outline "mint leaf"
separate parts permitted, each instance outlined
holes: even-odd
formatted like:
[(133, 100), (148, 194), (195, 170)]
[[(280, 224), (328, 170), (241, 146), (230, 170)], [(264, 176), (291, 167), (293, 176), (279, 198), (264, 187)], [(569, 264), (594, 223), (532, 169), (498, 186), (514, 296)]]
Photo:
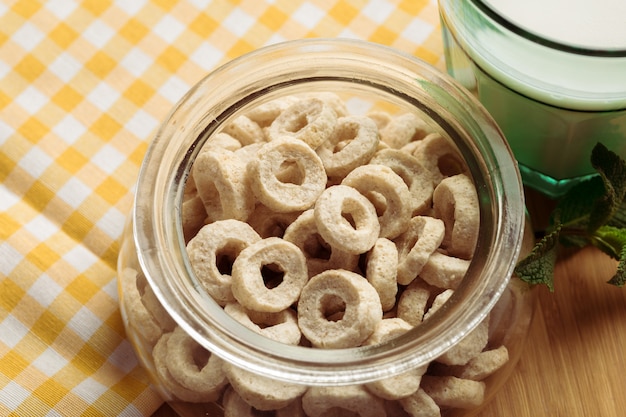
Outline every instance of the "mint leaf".
[(591, 162), (593, 167), (597, 170), (599, 175), (603, 182), (604, 188), (604, 195), (596, 200), (589, 219), (588, 228), (590, 233), (608, 222), (618, 210), (622, 204), (626, 191), (626, 162), (616, 154), (608, 149), (603, 144), (599, 143), (592, 149)]
[(626, 246), (626, 229), (613, 227), (614, 226), (600, 226), (590, 237), (591, 243), (613, 258), (619, 260), (621, 259), (624, 249)]
[(553, 231), (543, 237), (540, 241), (536, 243), (530, 254), (520, 261), (518, 263), (515, 268), (515, 274), (522, 280), (532, 285), (539, 284), (543, 284), (547, 286), (551, 292), (554, 292), (554, 270), (557, 256), (557, 245), (561, 229), (561, 225), (557, 224)]
[(608, 281), (609, 284), (614, 285), (619, 287), (623, 287), (626, 283), (626, 246), (624, 246), (620, 255), (620, 261), (618, 265), (616, 274)]

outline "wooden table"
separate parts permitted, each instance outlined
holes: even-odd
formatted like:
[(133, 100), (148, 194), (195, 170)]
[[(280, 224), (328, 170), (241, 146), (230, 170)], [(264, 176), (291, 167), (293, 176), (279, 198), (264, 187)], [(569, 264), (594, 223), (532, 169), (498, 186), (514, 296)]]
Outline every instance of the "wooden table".
[[(626, 414), (626, 288), (620, 289), (605, 283), (614, 274), (617, 263), (596, 249), (588, 248), (572, 254), (562, 254), (555, 271), (555, 292), (551, 293), (544, 287), (537, 287), (538, 307), (524, 351), (514, 373), (504, 386), (476, 417), (622, 417)], [(531, 190), (527, 190), (528, 205), (536, 230), (544, 227), (553, 202)], [(172, 416), (172, 411), (165, 404), (153, 417)]]

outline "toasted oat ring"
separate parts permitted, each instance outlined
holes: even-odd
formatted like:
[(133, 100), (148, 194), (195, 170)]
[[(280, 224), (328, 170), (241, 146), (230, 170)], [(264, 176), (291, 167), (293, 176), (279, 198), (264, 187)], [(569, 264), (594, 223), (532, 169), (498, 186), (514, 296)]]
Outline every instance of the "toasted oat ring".
[[(346, 252), (354, 254), (364, 253), (371, 249), (379, 236), (380, 230), (380, 225), (374, 205), (356, 189), (345, 185), (336, 185), (328, 188), (323, 191), (315, 203), (314, 211), (315, 221), (320, 235), (334, 247)], [(347, 217), (351, 218), (354, 224), (349, 221)]]
[(262, 204), (258, 204), (253, 212), (248, 219), (248, 224), (263, 238), (272, 237), (272, 236), (282, 238), (287, 228), (297, 219), (301, 212), (291, 212), (283, 213), (274, 211)]
[(254, 311), (265, 312), (279, 312), (289, 307), (296, 302), (300, 295), (301, 290), (308, 280), (308, 274), (305, 256), (295, 244), (277, 237), (270, 237), (258, 241), (243, 249), (233, 263), (232, 272), (231, 289), (235, 298), (245, 307)]
[(411, 195), (408, 187), (399, 175), (394, 172), (390, 167), (384, 165), (368, 164), (356, 168), (345, 177), (341, 184), (350, 186), (356, 189), (370, 200), (376, 207), (376, 197), (379, 193), (384, 199), (382, 214), (378, 217), (380, 225), (380, 237), (392, 239), (396, 237), (406, 230), (412, 214)]
[(276, 410), (287, 406), (302, 395), (307, 389), (307, 385), (288, 383), (257, 374), (238, 367), (230, 363), (224, 362), (224, 370), (232, 387), (241, 397), (245, 402), (258, 410), (265, 411)]
[(263, 128), (271, 125), (271, 124), (281, 113), (299, 100), (296, 96), (285, 96), (284, 97), (280, 97), (254, 107), (244, 113), (246, 116)]
[(470, 264), (470, 260), (449, 256), (439, 252), (434, 252), (428, 259), (420, 271), (420, 277), (425, 281), (434, 286), (441, 288), (456, 289), (464, 277)]
[[(389, 400), (395, 400), (407, 397), (416, 392), (419, 388), (422, 375), (426, 372), (428, 365), (424, 365), (395, 376), (371, 382), (366, 384), (366, 388), (371, 392), (379, 397)], [(410, 324), (399, 318), (384, 319), (380, 322), (372, 335), (365, 341), (364, 345), (372, 345), (384, 342), (407, 332), (413, 328)]]
[(435, 217), (441, 218), (444, 222), (446, 229), (442, 245), (451, 255), (470, 260), (473, 255), (479, 233), (480, 217), (478, 198), (475, 186), (470, 178), (462, 173), (442, 180), (435, 189), (433, 195), (433, 207)]
[(441, 416), (441, 411), (437, 403), (421, 388), (413, 394), (398, 401), (404, 411), (413, 417), (437, 417)]
[(168, 392), (168, 394), (181, 401), (196, 403), (217, 401), (219, 394), (216, 398), (214, 391), (203, 392), (189, 389), (177, 382), (170, 372), (167, 361), (168, 347), (168, 343), (172, 333), (167, 333), (162, 335), (154, 347), (152, 352), (152, 356), (154, 361), (155, 369), (158, 379), (162, 385)]
[[(224, 417), (258, 417), (259, 415), (258, 411), (244, 400), (231, 386), (225, 391), (222, 402), (224, 413)], [(302, 408), (300, 399), (296, 399), (286, 406), (274, 411), (273, 415), (276, 417), (306, 417)]]
[(387, 166), (403, 179), (409, 190), (412, 197), (412, 215), (416, 215), (423, 214), (430, 206), (433, 190), (433, 176), (416, 158), (399, 149), (386, 148), (378, 151), (370, 161), (371, 164), (378, 164)]
[(159, 339), (163, 332), (160, 324), (151, 312), (146, 307), (141, 299), (148, 284), (144, 275), (131, 268), (125, 268), (120, 276), (121, 285), (123, 290), (122, 293), (122, 301), (126, 315), (131, 326), (136, 329), (138, 334), (146, 340), (149, 344), (154, 345)]
[(378, 128), (374, 121), (365, 116), (346, 116), (338, 119), (335, 129), (326, 142), (319, 146), (316, 151), (320, 157), (329, 176), (342, 177), (346, 175), (351, 171), (358, 166), (366, 164), (373, 156), (378, 148), (379, 140)]
[(386, 413), (383, 399), (377, 397), (369, 392), (362, 385), (350, 385), (346, 386), (327, 387), (313, 386), (302, 396), (302, 406), (307, 416), (312, 417), (318, 417), (327, 416), (330, 410), (337, 410), (337, 414), (331, 414), (340, 416), (348, 413), (351, 415), (355, 414), (361, 417), (386, 417)]
[(224, 309), (229, 315), (249, 329), (271, 339), (287, 344), (298, 345), (301, 340), (301, 333), (298, 326), (296, 313), (290, 309), (286, 309), (277, 313), (264, 313), (251, 311), (246, 309), (239, 303), (233, 302), (225, 306)]
[(430, 285), (421, 279), (414, 279), (404, 290), (398, 299), (396, 313), (398, 318), (401, 318), (413, 326), (419, 325), (423, 320), (431, 293)]
[(231, 151), (224, 150), (218, 151), (208, 150), (199, 154), (193, 164), (193, 176), (199, 195), (203, 202), (210, 221), (229, 219), (235, 219), (245, 221), (254, 209), (254, 199), (252, 194), (249, 190), (247, 177), (246, 164)]
[[(298, 322), (303, 335), (310, 341), (313, 346), (323, 348), (342, 348), (358, 346), (372, 334), (377, 325), (382, 319), (382, 308), (379, 297), (375, 289), (361, 276), (353, 272), (342, 270), (327, 270), (311, 278), (302, 291), (298, 304)], [(336, 320), (327, 318), (337, 312), (328, 310), (339, 305), (344, 313)]]
[[(277, 212), (287, 212), (304, 210), (312, 206), (325, 187), (327, 178), (321, 160), (307, 144), (292, 137), (284, 136), (267, 143), (258, 151), (256, 160), (251, 161), (248, 165), (253, 192), (260, 201), (271, 209)], [(290, 163), (298, 167), (299, 177), (296, 182), (284, 182), (279, 177), (280, 170)]]
[(380, 299), (383, 311), (387, 311), (395, 307), (397, 290), (398, 290), (397, 281), (398, 252), (395, 243), (385, 238), (379, 238), (373, 247), (368, 253), (366, 257), (366, 270), (365, 277), (376, 290)]
[(441, 244), (445, 231), (444, 223), (439, 219), (423, 216), (415, 216), (411, 220), (408, 230), (396, 239), (399, 255), (398, 274), (397, 278), (400, 285), (408, 285), (419, 275), (429, 258)]
[(217, 400), (227, 383), (226, 376), (222, 369), (223, 362), (220, 358), (201, 346), (179, 327), (176, 327), (167, 341), (167, 352), (166, 359), (169, 372), (177, 383), (190, 390), (203, 393), (212, 401)]
[(228, 134), (239, 141), (244, 146), (249, 145), (254, 143), (265, 142), (266, 140), (263, 130), (258, 124), (245, 115), (240, 115), (224, 127), (223, 132)]
[(381, 140), (388, 144), (392, 148), (399, 149), (411, 142), (420, 140), (426, 136), (430, 129), (426, 123), (416, 115), (413, 113), (406, 113), (397, 116), (391, 119), (380, 132)]
[(247, 223), (237, 220), (229, 219), (210, 223), (201, 228), (197, 235), (187, 243), (187, 251), (191, 265), (199, 281), (218, 304), (223, 305), (236, 300), (232, 294), (230, 269), (234, 260), (245, 247), (262, 239)]
[(329, 138), (333, 131), (337, 122), (337, 116), (334, 110), (322, 100), (318, 98), (312, 97), (313, 98), (302, 99), (293, 104), (283, 111), (272, 123), (269, 129), (269, 134), (270, 140), (275, 140), (284, 136), (289, 135), (301, 140), (313, 149), (318, 147)]
[(438, 133), (431, 133), (416, 143), (416, 147), (414, 148), (413, 155), (427, 170), (431, 172), (433, 179), (435, 185), (439, 183), (443, 178), (461, 173), (467, 172), (467, 166), (465, 161), (451, 142)]
[(341, 269), (352, 270), (357, 267), (359, 256), (355, 254), (351, 254), (334, 247), (324, 240), (319, 234), (316, 223), (313, 209), (309, 209), (298, 216), (296, 220), (287, 227), (282, 238), (293, 243), (300, 248), (305, 255), (309, 277), (316, 275), (321, 272), (328, 269)]

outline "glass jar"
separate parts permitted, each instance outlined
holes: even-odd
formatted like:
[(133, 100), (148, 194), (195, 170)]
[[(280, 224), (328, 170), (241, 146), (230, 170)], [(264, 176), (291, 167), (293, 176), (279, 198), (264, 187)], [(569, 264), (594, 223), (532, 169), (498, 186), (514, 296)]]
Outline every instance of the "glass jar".
[(577, 183), (597, 174), (590, 161), (592, 148), (599, 142), (620, 155), (626, 155), (626, 43), (622, 24), (611, 23), (624, 16), (624, 2), (608, 0), (589, 6), (585, 1), (567, 5), (560, 1), (535, 1), (522, 3), (512, 0), (439, 0), (439, 6), (447, 67), (450, 74), (476, 95), (502, 129), (519, 163), (524, 183), (551, 197), (559, 197)]
[[(275, 415), (306, 415), (287, 407), (297, 407), (314, 393), (340, 402), (355, 396), (351, 404), (375, 404), (360, 415), (407, 416), (400, 401), (383, 400), (364, 387), (419, 371), (422, 380), (462, 371), (463, 366), (444, 366), (436, 361), (471, 337), (489, 316), (488, 337), (482, 348), (485, 352), (505, 345), (509, 360), (478, 384), (482, 390), (478, 400), (460, 397), (461, 409), (439, 404), (442, 415), (464, 415), (479, 408), (496, 391), (516, 364), (533, 312), (533, 292), (511, 275), (521, 250), (532, 242), (532, 233), (525, 234), (525, 209), (522, 185), (515, 160), (496, 125), (479, 103), (453, 80), (415, 58), (386, 47), (361, 41), (316, 39), (293, 41), (267, 47), (238, 58), (209, 74), (186, 94), (167, 117), (147, 151), (138, 179), (134, 206), (123, 238), (118, 265), (121, 310), (128, 334), (140, 361), (171, 406), (181, 415), (222, 415), (223, 396), (234, 390), (258, 409), (282, 407)], [(254, 108), (281, 98), (322, 93), (335, 107), (380, 118), (407, 113), (417, 114), (430, 131), (440, 135), (462, 157), (464, 169), (475, 185), (480, 231), (465, 274), (442, 307), (429, 318), (403, 334), (370, 345), (325, 349), (279, 342), (241, 324), (210, 296), (193, 268), (186, 247), (191, 237), (181, 221), (193, 166), (204, 145), (237, 118)], [(256, 384), (261, 392), (240, 393), (242, 381), (216, 382), (214, 376), (226, 369)], [(441, 171), (455, 171), (455, 163), (441, 159), (436, 164)], [(263, 395), (272, 405), (257, 405), (258, 395)], [(216, 384), (211, 394), (197, 394), (212, 383)], [(392, 319), (395, 310), (391, 308), (383, 317)], [(174, 350), (163, 351), (175, 339)], [(215, 366), (209, 358), (223, 365)]]

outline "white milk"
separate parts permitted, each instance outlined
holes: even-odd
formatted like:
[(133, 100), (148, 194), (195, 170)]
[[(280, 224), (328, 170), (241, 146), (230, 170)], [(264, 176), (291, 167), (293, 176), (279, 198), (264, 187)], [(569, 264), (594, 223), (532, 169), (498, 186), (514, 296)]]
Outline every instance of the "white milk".
[[(591, 149), (599, 141), (626, 158), (626, 0), (485, 0), (487, 4), (501, 16), (527, 32), (525, 37), (511, 32), (490, 18), (481, 8), (478, 0), (440, 0), (447, 65), (449, 73), (475, 93), (501, 127), (518, 160), (526, 183), (552, 196), (558, 196), (577, 180), (595, 172), (588, 161)], [(567, 45), (554, 47), (550, 42)]]

